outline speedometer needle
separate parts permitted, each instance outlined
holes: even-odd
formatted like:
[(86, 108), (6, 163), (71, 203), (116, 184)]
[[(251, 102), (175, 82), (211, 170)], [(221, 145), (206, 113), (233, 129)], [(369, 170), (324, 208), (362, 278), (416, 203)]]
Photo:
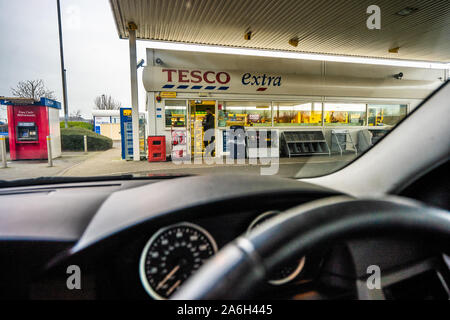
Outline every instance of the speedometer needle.
[(167, 292), (166, 294), (169, 296), (181, 283), (181, 282), (179, 279)]
[(159, 290), (167, 281), (169, 279), (179, 270), (180, 266), (178, 264), (171, 272), (167, 274), (167, 275), (158, 285), (156, 289), (157, 290)]

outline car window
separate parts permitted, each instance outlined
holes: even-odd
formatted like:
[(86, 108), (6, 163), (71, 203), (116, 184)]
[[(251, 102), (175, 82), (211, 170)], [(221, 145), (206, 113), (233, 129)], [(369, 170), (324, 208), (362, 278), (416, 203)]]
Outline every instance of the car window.
[[(41, 1), (21, 0), (0, 2), (0, 36), (3, 44), (0, 62), (0, 134), (1, 160), (0, 179), (5, 181), (43, 177), (82, 177), (131, 174), (140, 176), (159, 175), (240, 173), (302, 178), (326, 175), (351, 164), (390, 132), (448, 79), (450, 67), (450, 51), (448, 37), (449, 3), (440, 0), (431, 5), (417, 3), (415, 8), (400, 0), (395, 6), (384, 0), (375, 5), (368, 0), (353, 5), (337, 1), (328, 3), (324, 11), (314, 9), (314, 1), (303, 1), (302, 9), (292, 1), (282, 1), (283, 6), (270, 8), (268, 16), (253, 8), (268, 5), (267, 1), (223, 4), (229, 10), (214, 10), (223, 5), (222, 1), (204, 3), (203, 9), (192, 0), (175, 7), (170, 15), (159, 1), (142, 1), (132, 6), (126, 0), (72, 1)], [(10, 16), (21, 23), (10, 24)], [(426, 123), (419, 131), (434, 124)]]

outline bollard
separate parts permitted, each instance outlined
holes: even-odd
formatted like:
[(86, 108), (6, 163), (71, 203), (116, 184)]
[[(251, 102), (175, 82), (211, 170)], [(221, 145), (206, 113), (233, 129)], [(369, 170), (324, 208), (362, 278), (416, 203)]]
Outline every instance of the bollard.
[(88, 153), (87, 137), (85, 134), (84, 139), (84, 152), (87, 153)]
[(6, 138), (3, 136), (1, 136), (0, 139), (0, 145), (2, 156), (2, 168), (7, 168), (7, 162), (6, 145)]
[(51, 148), (51, 136), (47, 136), (47, 142), (48, 158), (48, 163), (49, 167), (53, 167), (52, 151)]

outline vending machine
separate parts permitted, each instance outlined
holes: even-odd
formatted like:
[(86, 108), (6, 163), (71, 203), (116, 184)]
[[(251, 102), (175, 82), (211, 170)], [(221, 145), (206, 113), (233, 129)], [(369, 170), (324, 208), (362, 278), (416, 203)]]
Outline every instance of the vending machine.
[(132, 116), (132, 108), (120, 108), (120, 115), (121, 137), (122, 159), (127, 160), (133, 160), (133, 139)]
[(61, 107), (61, 103), (49, 99), (43, 98), (38, 102), (28, 99), (4, 98), (0, 103), (7, 106), (9, 139), (10, 147), (10, 156), (11, 160), (29, 160), (48, 159), (47, 139), (50, 135), (51, 140), (52, 158), (57, 158), (61, 156), (61, 140), (59, 114)]

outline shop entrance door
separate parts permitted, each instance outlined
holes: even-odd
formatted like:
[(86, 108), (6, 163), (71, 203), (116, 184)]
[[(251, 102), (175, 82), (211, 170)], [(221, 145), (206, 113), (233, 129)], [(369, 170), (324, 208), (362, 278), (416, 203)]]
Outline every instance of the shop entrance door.
[[(215, 133), (209, 140), (205, 142), (204, 120), (205, 122), (209, 110), (213, 117), (214, 121), (211, 129), (215, 130), (216, 124), (216, 101), (208, 100), (189, 100), (189, 106), (191, 138), (191, 155), (194, 157), (200, 157), (205, 156), (206, 146), (211, 143), (215, 143)], [(213, 152), (213, 157), (215, 154)]]

